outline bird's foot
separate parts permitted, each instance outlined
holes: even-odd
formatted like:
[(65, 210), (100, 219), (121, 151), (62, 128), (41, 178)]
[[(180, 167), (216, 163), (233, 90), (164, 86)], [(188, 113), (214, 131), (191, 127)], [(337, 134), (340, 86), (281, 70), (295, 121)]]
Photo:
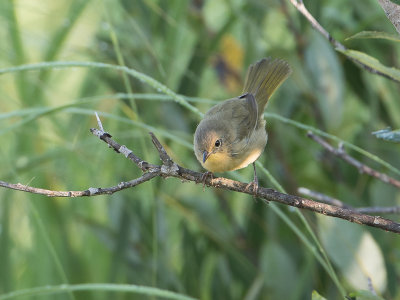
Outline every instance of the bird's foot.
[(246, 185), (245, 190), (245, 191), (250, 192), (252, 192), (253, 196), (254, 199), (257, 195), (258, 190), (259, 186), (258, 179), (257, 177), (254, 177), (253, 181)]
[(201, 182), (203, 185), (203, 191), (204, 191), (206, 183), (206, 182), (208, 178), (209, 177), (211, 181), (214, 177), (214, 174), (212, 172), (208, 171), (206, 172), (204, 172), (201, 177)]

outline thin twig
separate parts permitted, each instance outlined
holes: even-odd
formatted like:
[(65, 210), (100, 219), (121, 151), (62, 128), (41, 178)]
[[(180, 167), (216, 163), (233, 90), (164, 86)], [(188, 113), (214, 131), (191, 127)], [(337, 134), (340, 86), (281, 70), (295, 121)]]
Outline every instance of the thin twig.
[(355, 208), (337, 199), (313, 190), (307, 188), (301, 187), (298, 189), (298, 193), (305, 196), (310, 197), (319, 201), (325, 203), (336, 206), (349, 209), (360, 213), (371, 214), (400, 214), (400, 206), (384, 207), (377, 206), (373, 207), (361, 207)]
[[(117, 152), (123, 154), (146, 173), (139, 178), (125, 183), (122, 183), (115, 187), (107, 188), (89, 188), (88, 190), (80, 192), (60, 192), (33, 188), (18, 184), (16, 185), (0, 182), (0, 186), (16, 189), (23, 191), (45, 195), (52, 197), (61, 196), (73, 197), (86, 196), (93, 196), (103, 194), (109, 194), (130, 187), (135, 186), (151, 179), (157, 176), (164, 177), (175, 177), (185, 181), (191, 181), (197, 183), (201, 182), (203, 178), (203, 174), (189, 169), (184, 168), (173, 162), (157, 138), (151, 133), (152, 138), (162, 160), (169, 165), (157, 165), (149, 164), (135, 155), (130, 149), (115, 142), (108, 133), (103, 130), (95, 129), (91, 129), (91, 132), (105, 142)], [(263, 200), (266, 203), (273, 201), (287, 205), (312, 211), (329, 216), (340, 218), (352, 222), (377, 228), (396, 233), (400, 233), (400, 224), (388, 219), (382, 218), (378, 216), (371, 216), (359, 213), (349, 209), (313, 201), (308, 199), (292, 195), (281, 193), (271, 189), (260, 187), (255, 191), (247, 188), (248, 184), (246, 183), (220, 177), (214, 178), (207, 177), (204, 182), (207, 186), (249, 194)]]
[(97, 121), (99, 129), (104, 132), (104, 127), (103, 129), (102, 123), (96, 111), (95, 114)]
[[(328, 31), (323, 28), (307, 9), (304, 4), (302, 0), (290, 0), (294, 7), (309, 21), (313, 28), (320, 32), (338, 51), (344, 51), (348, 49), (345, 46), (333, 38)], [(397, 79), (387, 74), (375, 69), (352, 57), (346, 55), (346, 57), (364, 69), (371, 73), (376, 74), (394, 81), (399, 82)]]
[(21, 184), (22, 183), (13, 184), (2, 181), (0, 181), (0, 186), (3, 187), (20, 191), (43, 195), (50, 197), (75, 197), (94, 196), (107, 194), (109, 195), (114, 193), (125, 189), (134, 187), (147, 181), (155, 177), (160, 175), (160, 171), (154, 171), (143, 174), (141, 177), (126, 182), (122, 182), (115, 186), (110, 187), (106, 188), (95, 188), (91, 187), (86, 190), (82, 191), (56, 191), (33, 187)]
[(322, 34), (334, 47), (339, 49), (342, 50), (346, 50), (346, 47), (342, 44), (333, 38), (328, 31), (325, 30), (311, 14), (307, 9), (304, 4), (303, 1), (294, 0), (290, 0), (292, 4), (296, 7), (299, 12), (303, 14), (310, 23), (312, 26), (314, 28)]
[(320, 137), (316, 135), (309, 131), (307, 134), (308, 137), (312, 139), (323, 147), (328, 151), (336, 156), (341, 158), (348, 163), (354, 166), (358, 169), (360, 173), (365, 173), (378, 179), (384, 182), (392, 185), (400, 189), (400, 181), (391, 177), (386, 174), (380, 172), (367, 166), (349, 155), (345, 151), (342, 144), (339, 148), (335, 148), (328, 143)]
[(400, 206), (394, 206), (392, 207), (360, 207), (355, 209), (357, 212), (365, 214), (400, 214)]
[(388, 0), (377, 0), (384, 11), (387, 17), (391, 22), (399, 34), (400, 34), (400, 5), (394, 3)]
[(321, 193), (316, 191), (314, 191), (304, 187), (299, 187), (297, 190), (298, 193), (305, 196), (310, 197), (324, 203), (339, 207), (350, 209), (354, 209), (349, 205), (348, 205), (337, 199)]
[(133, 162), (143, 171), (154, 171), (158, 170), (161, 166), (151, 164), (143, 160), (138, 157), (129, 149), (124, 145), (121, 145), (116, 142), (112, 139), (110, 134), (102, 130), (101, 130), (94, 128), (90, 129), (91, 133), (98, 137), (102, 140), (107, 143), (109, 147), (113, 148), (117, 153), (120, 153)]
[(164, 165), (170, 167), (174, 165), (174, 163), (167, 153), (166, 151), (158, 140), (152, 132), (149, 132), (150, 135), (153, 143), (159, 153), (159, 155)]

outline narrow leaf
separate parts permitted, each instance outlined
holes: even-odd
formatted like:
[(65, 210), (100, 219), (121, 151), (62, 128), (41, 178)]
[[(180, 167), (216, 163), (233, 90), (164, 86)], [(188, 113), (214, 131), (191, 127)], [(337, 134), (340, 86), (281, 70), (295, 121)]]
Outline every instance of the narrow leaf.
[(338, 51), (342, 53), (348, 57), (369, 67), (379, 72), (389, 78), (396, 81), (400, 82), (400, 70), (395, 68), (389, 67), (386, 66), (380, 63), (377, 59), (362, 52), (354, 50), (345, 50), (335, 49)]
[(365, 290), (359, 290), (361, 291), (352, 292), (349, 296), (358, 300), (384, 300), (384, 298), (380, 297), (369, 291)]
[(400, 37), (398, 34), (394, 34), (385, 32), (375, 31), (363, 31), (358, 33), (357, 33), (345, 39), (347, 42), (347, 40), (358, 39), (384, 39), (393, 41), (398, 42), (400, 42)]
[(312, 293), (312, 300), (326, 300), (326, 298), (322, 297), (318, 292), (314, 290)]

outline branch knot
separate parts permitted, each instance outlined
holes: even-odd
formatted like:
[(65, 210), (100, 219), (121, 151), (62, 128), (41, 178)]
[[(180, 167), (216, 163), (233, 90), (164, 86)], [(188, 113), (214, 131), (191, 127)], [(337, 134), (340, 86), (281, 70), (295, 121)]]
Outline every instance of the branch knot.
[(161, 167), (161, 175), (164, 177), (174, 176), (178, 176), (179, 174), (179, 166), (175, 163), (174, 162), (171, 166), (163, 164)]

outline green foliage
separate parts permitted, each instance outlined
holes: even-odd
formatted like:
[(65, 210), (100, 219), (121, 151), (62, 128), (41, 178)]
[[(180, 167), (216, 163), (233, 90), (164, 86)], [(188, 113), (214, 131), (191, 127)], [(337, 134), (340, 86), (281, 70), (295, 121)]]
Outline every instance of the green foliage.
[(69, 285), (63, 284), (65, 285), (53, 286), (48, 286), (29, 289), (13, 292), (0, 296), (0, 300), (16, 299), (20, 299), (20, 297), (34, 296), (41, 295), (50, 295), (69, 292), (78, 291), (110, 291), (122, 293), (131, 293), (152, 296), (156, 296), (160, 297), (164, 299), (187, 300), (192, 300), (196, 298), (189, 297), (172, 292), (150, 287), (145, 287), (132, 285), (112, 284), (85, 284)]
[(372, 31), (364, 31), (357, 33), (350, 37), (346, 38), (346, 41), (354, 39), (386, 39), (391, 41), (400, 42), (400, 38), (398, 34), (394, 34), (386, 32)]
[[(91, 187), (107, 187), (140, 176), (141, 172), (89, 133), (89, 128), (97, 126), (93, 112), (98, 111), (105, 128), (118, 141), (149, 162), (160, 163), (147, 132), (154, 131), (175, 161), (185, 167), (201, 170), (192, 150), (193, 132), (203, 113), (215, 102), (241, 94), (246, 67), (262, 57), (271, 56), (287, 60), (295, 72), (272, 98), (265, 113), (269, 135), (268, 145), (257, 165), (261, 185), (293, 193), (301, 186), (316, 190), (355, 206), (399, 206), (400, 199), (398, 190), (363, 174), (326, 153), (305, 136), (308, 129), (336, 143), (342, 142), (347, 151), (361, 161), (392, 176), (400, 175), (399, 145), (378, 140), (370, 133), (386, 127), (400, 128), (399, 85), (393, 81), (370, 73), (346, 58), (354, 58), (396, 79), (400, 79), (398, 60), (400, 49), (391, 25), (376, 1), (309, 1), (305, 3), (317, 20), (337, 39), (351, 48), (342, 55), (334, 50), (287, 1), (161, 1), (155, 0), (83, 1), (30, 1), (26, 2), (0, 1), (0, 136), (0, 180), (56, 190), (82, 190)], [(400, 242), (391, 234), (270, 203), (266, 205), (245, 195), (211, 189), (173, 179), (158, 178), (132, 189), (112, 195), (93, 198), (59, 199), (0, 189), (0, 299), (12, 299), (24, 295), (37, 299), (153, 299), (157, 297), (216, 299), (310, 299), (324, 299), (339, 299), (347, 295), (361, 299), (367, 297), (368, 277), (377, 293), (388, 299), (399, 299)], [(220, 175), (246, 181), (252, 180), (252, 168)]]
[(326, 300), (326, 298), (325, 298), (320, 295), (319, 295), (317, 291), (313, 291), (312, 294), (312, 298), (310, 299), (315, 300)]
[(387, 277), (383, 254), (381, 250), (372, 236), (369, 232), (365, 232), (361, 228), (339, 219), (322, 217), (318, 216), (318, 224), (319, 231), (324, 247), (335, 264), (349, 283), (354, 286), (366, 286), (369, 278), (373, 284), (374, 289), (381, 294), (386, 289), (387, 283)]
[(350, 294), (351, 299), (360, 300), (382, 300), (385, 298), (380, 297), (369, 291), (363, 290), (359, 290), (361, 291), (358, 291), (351, 293)]
[(371, 56), (359, 51), (351, 50), (341, 50), (337, 50), (350, 58), (354, 59), (357, 62), (359, 62), (387, 76), (387, 77), (397, 81), (398, 82), (400, 82), (400, 70), (396, 68), (390, 67), (388, 67), (379, 62), (380, 61)]

